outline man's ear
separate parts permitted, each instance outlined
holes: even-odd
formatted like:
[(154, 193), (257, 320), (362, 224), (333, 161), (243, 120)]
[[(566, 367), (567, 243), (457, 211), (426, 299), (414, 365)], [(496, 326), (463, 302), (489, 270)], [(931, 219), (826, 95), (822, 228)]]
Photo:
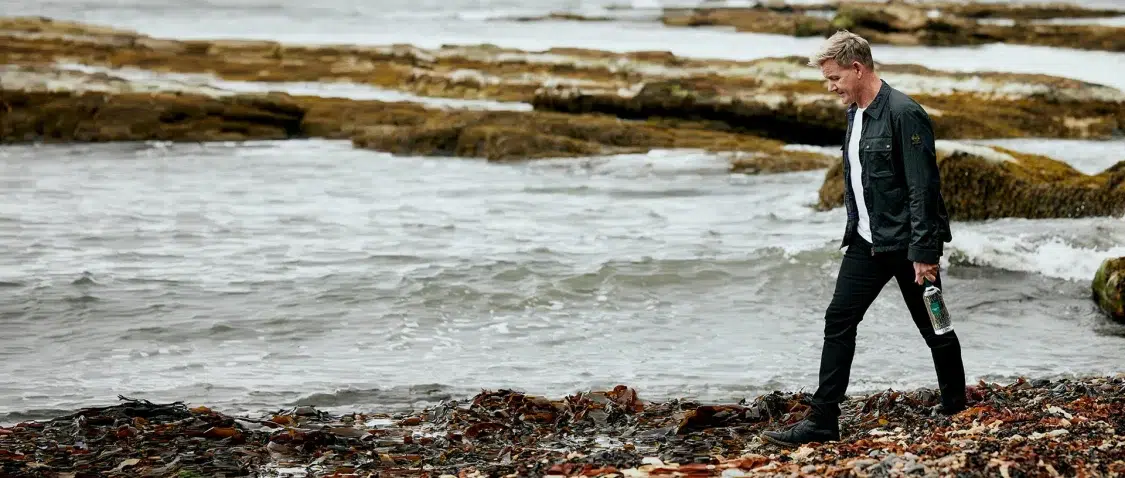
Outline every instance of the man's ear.
[(857, 61), (853, 61), (853, 62), (850, 66), (854, 71), (857, 76), (857, 78), (862, 78), (862, 74), (863, 70), (862, 65)]

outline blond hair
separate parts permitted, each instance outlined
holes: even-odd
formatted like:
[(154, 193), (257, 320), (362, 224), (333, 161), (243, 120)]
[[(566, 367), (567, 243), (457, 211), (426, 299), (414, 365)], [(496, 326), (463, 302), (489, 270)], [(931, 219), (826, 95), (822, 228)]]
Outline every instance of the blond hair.
[(854, 62), (858, 62), (871, 70), (875, 69), (870, 46), (867, 40), (845, 29), (837, 32), (825, 40), (819, 51), (810, 56), (808, 66), (818, 67), (824, 62), (831, 59), (836, 61), (838, 65), (846, 67)]

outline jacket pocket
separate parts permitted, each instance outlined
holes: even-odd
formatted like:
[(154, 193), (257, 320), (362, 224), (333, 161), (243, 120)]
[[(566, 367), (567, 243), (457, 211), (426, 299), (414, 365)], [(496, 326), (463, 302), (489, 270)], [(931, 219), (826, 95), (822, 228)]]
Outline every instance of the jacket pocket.
[(860, 155), (865, 168), (869, 168), (870, 177), (875, 178), (882, 178), (894, 176), (894, 170), (892, 158), (892, 137), (886, 136), (865, 139), (860, 146)]

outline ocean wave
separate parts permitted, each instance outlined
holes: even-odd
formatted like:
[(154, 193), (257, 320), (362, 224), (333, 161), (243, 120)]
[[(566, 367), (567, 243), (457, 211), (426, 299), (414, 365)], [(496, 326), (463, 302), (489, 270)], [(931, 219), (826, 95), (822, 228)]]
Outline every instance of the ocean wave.
[(1106, 217), (1063, 220), (1037, 220), (1009, 219), (976, 223), (956, 223), (952, 225), (954, 239), (949, 246), (945, 261), (957, 265), (986, 266), (1006, 270), (1035, 273), (1050, 277), (1076, 281), (1090, 281), (1103, 260), (1110, 257), (1125, 256), (1125, 218)]

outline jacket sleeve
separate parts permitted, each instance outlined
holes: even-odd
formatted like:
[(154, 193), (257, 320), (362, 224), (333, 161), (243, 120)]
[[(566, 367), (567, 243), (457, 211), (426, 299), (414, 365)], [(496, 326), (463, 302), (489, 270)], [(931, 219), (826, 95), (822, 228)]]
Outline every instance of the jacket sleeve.
[(901, 154), (907, 188), (909, 214), (912, 233), (908, 250), (909, 261), (931, 264), (937, 264), (943, 252), (943, 244), (939, 231), (941, 222), (939, 216), (940, 192), (940, 180), (936, 157), (936, 150), (931, 120), (920, 106), (912, 105), (895, 115), (894, 124)]

